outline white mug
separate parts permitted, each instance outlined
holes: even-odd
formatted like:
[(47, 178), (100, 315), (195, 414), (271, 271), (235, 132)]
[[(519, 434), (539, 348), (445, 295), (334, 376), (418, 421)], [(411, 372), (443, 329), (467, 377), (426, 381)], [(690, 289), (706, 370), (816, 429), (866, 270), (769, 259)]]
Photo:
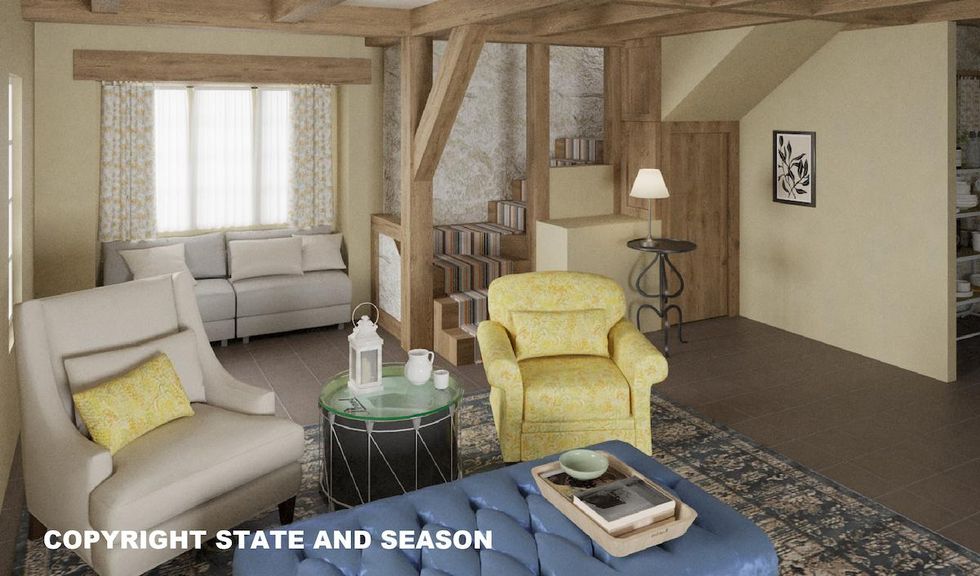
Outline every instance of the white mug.
[(427, 383), (431, 376), (434, 359), (434, 352), (423, 349), (413, 349), (408, 352), (409, 358), (404, 367), (404, 375), (407, 380), (415, 385), (421, 385)]
[(434, 387), (441, 390), (448, 388), (449, 382), (449, 374), (448, 370), (441, 369), (433, 371), (433, 375)]
[(972, 231), (972, 247), (974, 251), (980, 252), (980, 231)]

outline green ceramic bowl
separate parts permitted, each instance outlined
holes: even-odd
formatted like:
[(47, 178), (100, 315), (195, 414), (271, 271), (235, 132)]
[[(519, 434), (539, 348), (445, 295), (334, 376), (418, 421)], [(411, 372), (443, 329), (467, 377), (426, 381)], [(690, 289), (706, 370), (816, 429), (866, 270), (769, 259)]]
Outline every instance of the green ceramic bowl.
[(580, 480), (590, 480), (595, 479), (603, 475), (608, 468), (609, 463), (606, 456), (596, 451), (584, 449), (575, 449), (561, 454), (559, 462), (563, 470), (571, 477)]

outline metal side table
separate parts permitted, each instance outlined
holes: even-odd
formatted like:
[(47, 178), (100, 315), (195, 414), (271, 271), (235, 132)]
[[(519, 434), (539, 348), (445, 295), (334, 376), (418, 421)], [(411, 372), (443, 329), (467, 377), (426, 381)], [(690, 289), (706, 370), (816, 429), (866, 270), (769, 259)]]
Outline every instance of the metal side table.
[[(653, 310), (661, 319), (661, 327), (664, 339), (664, 355), (669, 357), (669, 332), (670, 326), (668, 314), (671, 310), (676, 310), (678, 318), (678, 338), (681, 343), (686, 343), (682, 334), (683, 317), (681, 308), (676, 304), (669, 304), (669, 300), (680, 296), (684, 289), (684, 281), (682, 276), (670, 260), (669, 255), (694, 251), (698, 245), (690, 241), (662, 238), (657, 240), (653, 246), (643, 246), (644, 239), (635, 239), (628, 242), (627, 246), (631, 249), (642, 252), (654, 254), (654, 258), (641, 272), (637, 277), (634, 287), (638, 293), (647, 298), (658, 299), (659, 307), (652, 304), (642, 304), (636, 311), (636, 323), (639, 328), (641, 312), (645, 309)], [(655, 294), (647, 293), (643, 288), (643, 279), (652, 267), (659, 264), (659, 291)], [(670, 292), (667, 271), (668, 266), (680, 284), (675, 292)]]
[(422, 386), (413, 385), (404, 378), (402, 364), (386, 364), (382, 369), (383, 389), (374, 392), (356, 393), (347, 388), (347, 372), (342, 372), (322, 386), (319, 401), (321, 417), (320, 449), (321, 461), (320, 488), (332, 507), (350, 507), (461, 478), (461, 470), (458, 455), (458, 406), (462, 396), (462, 388), (451, 376), (447, 389), (435, 389), (431, 380)]

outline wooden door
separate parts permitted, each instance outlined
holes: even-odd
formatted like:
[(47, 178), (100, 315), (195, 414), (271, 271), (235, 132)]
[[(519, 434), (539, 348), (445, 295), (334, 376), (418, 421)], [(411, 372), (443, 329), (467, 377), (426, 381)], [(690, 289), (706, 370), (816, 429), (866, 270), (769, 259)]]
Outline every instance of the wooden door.
[[(738, 312), (738, 237), (738, 122), (671, 122), (661, 124), (661, 166), (670, 194), (670, 199), (657, 201), (654, 217), (662, 220), (664, 237), (694, 241), (697, 245), (696, 251), (672, 256), (671, 261), (683, 276), (686, 287), (683, 294), (672, 302), (681, 306), (686, 322), (722, 316), (735, 316)], [(678, 286), (668, 270), (672, 291)]]

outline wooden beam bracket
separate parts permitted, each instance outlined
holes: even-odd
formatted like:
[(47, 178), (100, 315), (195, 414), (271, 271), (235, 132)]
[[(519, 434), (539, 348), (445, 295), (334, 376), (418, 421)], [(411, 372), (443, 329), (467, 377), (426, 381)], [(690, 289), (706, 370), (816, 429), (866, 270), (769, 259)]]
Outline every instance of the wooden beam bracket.
[(468, 25), (455, 28), (452, 32), (433, 87), (429, 95), (416, 132), (413, 160), (414, 176), (416, 180), (428, 181), (432, 180), (461, 105), (487, 36), (488, 28), (482, 25)]

